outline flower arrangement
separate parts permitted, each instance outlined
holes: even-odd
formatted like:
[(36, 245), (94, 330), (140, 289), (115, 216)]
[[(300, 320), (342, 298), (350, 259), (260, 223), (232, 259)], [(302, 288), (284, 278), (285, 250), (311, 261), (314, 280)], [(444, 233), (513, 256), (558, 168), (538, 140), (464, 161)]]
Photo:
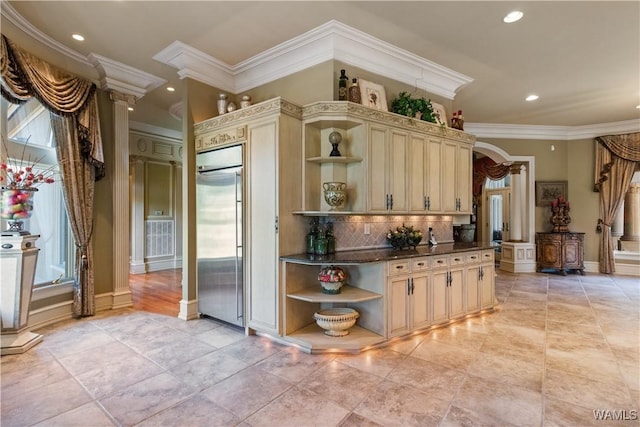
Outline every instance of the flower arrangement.
[[(2, 196), (0, 199), (0, 218), (10, 220), (10, 230), (22, 230), (22, 225), (21, 220), (29, 218), (33, 209), (33, 192), (38, 191), (37, 187), (41, 184), (50, 184), (55, 182), (53, 176), (54, 172), (53, 167), (42, 169), (38, 169), (38, 165), (42, 159), (37, 159), (33, 162), (30, 158), (24, 159), (26, 147), (25, 143), (21, 159), (0, 163), (0, 183), (2, 190)], [(9, 151), (4, 143), (5, 153)]]

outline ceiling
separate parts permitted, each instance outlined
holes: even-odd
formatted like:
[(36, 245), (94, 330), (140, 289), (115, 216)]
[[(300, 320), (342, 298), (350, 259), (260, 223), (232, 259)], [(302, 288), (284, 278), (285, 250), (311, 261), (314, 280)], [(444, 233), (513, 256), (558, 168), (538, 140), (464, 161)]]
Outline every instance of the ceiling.
[[(443, 2), (431, 1), (282, 2), (210, 1), (2, 1), (2, 33), (24, 48), (74, 73), (99, 81), (99, 73), (87, 59), (94, 55), (131, 67), (156, 78), (159, 86), (140, 97), (130, 120), (181, 131), (181, 122), (169, 114), (170, 108), (181, 103), (180, 77), (176, 68), (153, 58), (177, 41), (231, 67), (328, 22), (334, 20), (472, 79), (458, 88), (452, 102), (454, 108), (464, 110), (467, 123), (577, 127), (636, 121), (640, 116), (640, 45), (640, 2), (584, 1), (554, 2), (496, 1)], [(524, 12), (524, 18), (513, 24), (502, 23), (502, 17), (515, 8)], [(71, 33), (81, 33), (85, 38), (84, 43), (72, 40)], [(533, 93), (540, 95), (537, 101), (525, 102), (525, 97)], [(166, 85), (176, 87), (175, 93), (166, 91)]]

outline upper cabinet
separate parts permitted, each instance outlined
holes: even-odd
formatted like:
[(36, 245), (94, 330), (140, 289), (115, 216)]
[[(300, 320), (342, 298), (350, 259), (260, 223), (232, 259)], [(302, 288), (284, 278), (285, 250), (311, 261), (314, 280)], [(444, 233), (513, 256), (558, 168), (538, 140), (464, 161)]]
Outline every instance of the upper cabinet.
[[(303, 192), (301, 213), (312, 214), (470, 214), (472, 199), (472, 154), (475, 137), (461, 131), (344, 101), (331, 101), (311, 104), (303, 107)], [(346, 202), (339, 209), (332, 209), (324, 200), (323, 185), (327, 182), (346, 182)], [(340, 156), (331, 155), (332, 147), (329, 136), (336, 131), (342, 137), (338, 149)]]

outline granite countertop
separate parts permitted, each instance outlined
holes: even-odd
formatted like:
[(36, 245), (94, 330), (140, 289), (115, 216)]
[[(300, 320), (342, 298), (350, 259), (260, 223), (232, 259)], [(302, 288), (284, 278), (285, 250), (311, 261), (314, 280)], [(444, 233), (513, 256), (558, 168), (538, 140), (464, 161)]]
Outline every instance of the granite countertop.
[(328, 255), (298, 254), (289, 255), (280, 257), (280, 260), (293, 263), (306, 264), (312, 265), (317, 264), (359, 264), (379, 262), (401, 259), (428, 256), (440, 255), (477, 250), (488, 249), (494, 249), (494, 247), (486, 245), (479, 245), (475, 243), (445, 243), (434, 246), (420, 245), (415, 249), (397, 250), (390, 248), (368, 249), (361, 250), (341, 251)]

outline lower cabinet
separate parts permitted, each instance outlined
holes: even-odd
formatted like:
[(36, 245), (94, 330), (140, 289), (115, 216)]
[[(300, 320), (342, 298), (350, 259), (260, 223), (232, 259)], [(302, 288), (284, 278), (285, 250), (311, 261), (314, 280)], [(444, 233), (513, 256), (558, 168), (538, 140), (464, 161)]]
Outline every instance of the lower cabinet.
[(464, 297), (464, 257), (460, 255), (458, 256), (445, 256), (435, 257), (432, 261), (432, 293), (431, 304), (433, 316), (432, 320), (434, 324), (446, 322), (456, 318), (461, 317), (465, 314)]
[(430, 275), (428, 269), (429, 264), (427, 258), (423, 259), (407, 260), (393, 262), (389, 262), (388, 277), (387, 282), (389, 311), (388, 318), (388, 337), (393, 337), (405, 334), (413, 330), (429, 326), (431, 322), (429, 311), (429, 291)]
[(487, 250), (480, 252), (472, 252), (466, 255), (465, 287), (466, 305), (466, 313), (472, 313), (494, 306), (494, 282), (495, 269), (494, 262), (494, 250)]

